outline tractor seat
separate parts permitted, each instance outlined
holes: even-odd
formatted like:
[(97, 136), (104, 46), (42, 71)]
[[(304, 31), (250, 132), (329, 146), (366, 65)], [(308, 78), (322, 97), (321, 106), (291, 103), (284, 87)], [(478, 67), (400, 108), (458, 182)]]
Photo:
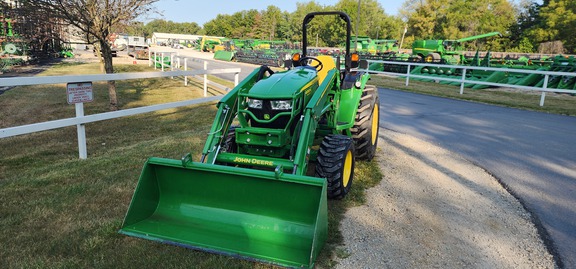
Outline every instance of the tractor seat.
[(319, 71), (318, 71), (317, 75), (319, 79), (319, 84), (322, 84), (323, 81), (327, 75), (328, 72), (336, 67), (335, 61), (333, 57), (328, 55), (320, 55), (316, 57), (321, 63), (322, 61), (323, 68)]

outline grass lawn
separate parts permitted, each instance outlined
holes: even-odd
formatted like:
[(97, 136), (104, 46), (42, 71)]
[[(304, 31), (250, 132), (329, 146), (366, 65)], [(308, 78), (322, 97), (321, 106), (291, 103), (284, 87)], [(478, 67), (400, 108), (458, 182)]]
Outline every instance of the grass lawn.
[[(78, 160), (75, 126), (10, 138), (0, 139), (0, 228), (0, 268), (272, 268), (273, 266), (236, 259), (124, 236), (117, 233), (128, 207), (144, 162), (150, 156), (178, 159), (190, 151), (197, 161), (216, 111), (214, 102), (199, 105), (166, 110), (94, 123), (86, 124), (88, 160)], [(413, 81), (406, 87), (403, 79), (373, 76), (371, 84), (383, 87), (434, 95), (567, 115), (576, 115), (575, 96), (563, 94), (548, 94), (544, 108), (539, 106), (540, 94), (504, 91), (465, 89), (465, 94), (459, 95), (459, 87)], [(0, 128), (74, 117), (74, 106), (66, 103), (65, 85), (19, 86), (0, 95)], [(119, 105), (123, 109), (202, 97), (202, 82), (191, 81), (186, 88), (181, 79), (156, 78), (154, 79), (117, 81)], [(341, 246), (342, 238), (337, 228), (346, 208), (364, 203), (364, 190), (380, 182), (381, 174), (374, 162), (357, 162), (354, 187), (348, 197), (341, 201), (329, 201), (329, 236), (328, 243), (317, 262), (322, 268), (331, 268), (335, 263), (334, 257), (348, 255)], [(91, 74), (100, 73), (98, 64), (60, 63), (38, 75)], [(84, 104), (86, 115), (106, 112), (108, 107), (107, 90), (105, 82), (95, 82), (94, 87), (94, 102)], [(117, 72), (153, 71), (146, 66), (117, 65)], [(210, 94), (221, 94), (219, 89), (209, 88)], [(218, 79), (219, 83), (231, 88), (232, 84)]]
[[(118, 234), (145, 160), (152, 156), (179, 159), (188, 152), (192, 152), (197, 161), (216, 111), (214, 103), (172, 109), (88, 124), (86, 124), (88, 160), (78, 160), (75, 126), (15, 137), (0, 139), (0, 243), (0, 268), (273, 268), (271, 266), (125, 236)], [(66, 103), (65, 85), (19, 86), (0, 95), (0, 128), (74, 117), (74, 106)], [(186, 88), (181, 79), (157, 78), (155, 79), (117, 81), (119, 105), (123, 109), (202, 97), (202, 82), (194, 82)], [(339, 246), (342, 240), (338, 227), (346, 208), (363, 203), (365, 189), (379, 183), (381, 175), (375, 162), (358, 162), (353, 189), (346, 199), (339, 201), (329, 201), (329, 241), (317, 262), (324, 268), (334, 265), (333, 257), (347, 255)], [(100, 73), (98, 64), (61, 63), (38, 75), (89, 74)], [(95, 82), (94, 87), (94, 102), (85, 104), (85, 115), (106, 112), (108, 107), (106, 83)], [(146, 66), (119, 65), (116, 72), (152, 71)], [(209, 93), (218, 94), (218, 90), (210, 87)]]

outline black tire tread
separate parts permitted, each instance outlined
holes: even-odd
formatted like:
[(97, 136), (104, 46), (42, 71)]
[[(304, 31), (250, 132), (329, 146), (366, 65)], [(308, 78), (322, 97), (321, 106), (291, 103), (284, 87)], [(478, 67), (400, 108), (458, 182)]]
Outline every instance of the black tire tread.
[(367, 85), (363, 91), (362, 96), (359, 103), (354, 125), (351, 129), (352, 136), (355, 142), (356, 154), (356, 158), (366, 160), (371, 160), (375, 155), (377, 144), (377, 140), (372, 146), (372, 129), (372, 120), (374, 108), (377, 103), (379, 107), (379, 98), (377, 88), (371, 85)]
[[(347, 186), (343, 186), (343, 174), (344, 164), (347, 152), (351, 149), (354, 156), (354, 143), (352, 139), (344, 135), (329, 135), (323, 138), (317, 157), (317, 164), (315, 170), (316, 177), (327, 178), (327, 196), (331, 199), (342, 199), (348, 192), (352, 184), (353, 172), (351, 175)], [(352, 165), (352, 173), (354, 167), (354, 160)]]

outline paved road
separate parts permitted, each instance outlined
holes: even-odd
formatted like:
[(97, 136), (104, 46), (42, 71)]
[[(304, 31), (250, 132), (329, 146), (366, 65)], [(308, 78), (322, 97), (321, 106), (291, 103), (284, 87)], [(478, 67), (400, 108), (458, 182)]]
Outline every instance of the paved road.
[[(239, 75), (239, 81), (241, 81), (251, 73), (259, 65), (255, 65), (243, 63), (219, 61), (220, 60), (213, 60), (213, 53), (203, 52), (199, 52), (195, 50), (186, 48), (187, 49), (175, 49), (167, 47), (152, 47), (152, 51), (157, 51), (158, 56), (160, 52), (175, 52), (178, 56), (182, 58), (180, 62), (181, 66), (184, 66), (184, 62), (183, 58), (187, 58), (187, 65), (189, 69), (204, 69), (204, 61), (208, 61), (208, 69), (241, 68), (241, 72)], [(234, 81), (234, 74), (216, 74), (215, 76), (231, 81)]]
[(563, 268), (576, 268), (576, 117), (572, 117), (533, 112), (441, 98), (384, 89), (380, 89), (381, 110), (381, 125), (385, 128), (415, 136), (440, 145), (462, 156), (483, 168), (500, 180), (524, 205), (534, 215), (534, 220), (547, 244)]

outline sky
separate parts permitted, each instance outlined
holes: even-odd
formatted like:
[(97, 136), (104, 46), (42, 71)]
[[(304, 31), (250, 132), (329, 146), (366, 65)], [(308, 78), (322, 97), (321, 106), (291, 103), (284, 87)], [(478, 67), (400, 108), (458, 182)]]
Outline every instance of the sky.
[[(160, 0), (154, 4), (163, 14), (163, 19), (178, 22), (195, 22), (200, 26), (213, 19), (219, 14), (226, 14), (231, 15), (239, 11), (252, 9), (261, 10), (265, 10), (269, 5), (273, 5), (284, 11), (292, 12), (296, 10), (296, 3), (301, 2), (306, 3), (312, 0), (283, 0), (279, 1), (263, 0), (206, 0)], [(400, 7), (404, 1), (394, 0), (377, 0), (384, 9), (385, 13), (389, 15), (397, 15)], [(316, 3), (324, 6), (337, 4), (338, 0), (315, 0)]]

